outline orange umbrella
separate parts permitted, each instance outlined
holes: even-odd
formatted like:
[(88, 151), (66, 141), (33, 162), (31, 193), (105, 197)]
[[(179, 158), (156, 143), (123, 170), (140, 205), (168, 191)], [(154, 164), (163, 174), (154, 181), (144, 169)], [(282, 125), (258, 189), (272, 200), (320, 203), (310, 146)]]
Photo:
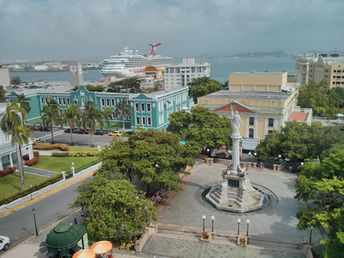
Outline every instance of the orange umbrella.
[(99, 241), (92, 244), (91, 249), (97, 254), (103, 254), (109, 252), (112, 248), (112, 243), (108, 241)]
[(96, 254), (94, 250), (90, 250), (90, 249), (88, 250), (80, 250), (74, 254), (72, 258), (95, 258), (96, 256)]

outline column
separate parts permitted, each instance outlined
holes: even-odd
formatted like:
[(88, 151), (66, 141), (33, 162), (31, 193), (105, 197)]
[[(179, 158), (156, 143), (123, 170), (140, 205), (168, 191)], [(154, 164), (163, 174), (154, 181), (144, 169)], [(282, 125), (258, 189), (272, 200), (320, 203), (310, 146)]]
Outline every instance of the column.
[(240, 136), (239, 138), (232, 135), (232, 154), (232, 159), (233, 165), (231, 173), (236, 175), (237, 173), (238, 166), (240, 165), (240, 151), (239, 146)]
[(9, 156), (10, 162), (10, 166), (13, 167), (14, 166), (13, 163), (12, 157), (12, 153), (10, 153)]

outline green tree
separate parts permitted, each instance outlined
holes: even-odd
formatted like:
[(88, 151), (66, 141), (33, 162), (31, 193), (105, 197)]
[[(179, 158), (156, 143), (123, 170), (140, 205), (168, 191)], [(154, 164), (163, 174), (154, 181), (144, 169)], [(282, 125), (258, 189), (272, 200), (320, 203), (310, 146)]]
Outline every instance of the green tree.
[(73, 129), (80, 125), (81, 117), (82, 117), (82, 113), (78, 105), (74, 103), (71, 103), (65, 111), (64, 110), (63, 117), (65, 121), (68, 125), (70, 129), (71, 146), (72, 145), (74, 145), (73, 138)]
[(87, 101), (85, 104), (85, 107), (83, 111), (82, 118), (82, 122), (84, 126), (90, 129), (91, 141), (91, 145), (94, 146), (94, 141), (93, 136), (95, 132), (96, 128), (97, 122), (102, 126), (103, 122), (103, 118), (101, 112), (97, 107), (95, 103), (91, 101)]
[(140, 87), (140, 79), (139, 79), (136, 77), (130, 77), (132, 78), (128, 78), (120, 80), (121, 81), (111, 82), (108, 86), (108, 92), (112, 92), (131, 93), (139, 93), (141, 92)]
[(2, 131), (11, 136), (11, 142), (12, 146), (16, 145), (17, 153), (18, 163), (20, 174), (21, 190), (25, 189), (24, 188), (24, 173), (22, 161), (22, 153), (21, 146), (28, 143), (30, 135), (30, 128), (24, 124), (24, 120), (27, 114), (25, 109), (21, 106), (19, 102), (14, 102), (6, 106), (6, 111), (2, 114), (1, 123), (1, 127)]
[(143, 194), (136, 190), (135, 186), (126, 180), (109, 180), (100, 176), (95, 176), (92, 181), (84, 183), (78, 190), (79, 194), (76, 201), (76, 205), (84, 207), (86, 211), (86, 215), (85, 222), (87, 231), (93, 240), (102, 240), (106, 239), (118, 243), (132, 241), (139, 237), (149, 223), (157, 220), (157, 212), (152, 202), (144, 198)]
[(230, 124), (230, 120), (225, 117), (221, 117), (214, 113), (207, 108), (197, 106), (192, 108), (190, 112), (183, 111), (179, 111), (171, 114), (169, 119), (170, 121), (169, 126), (167, 130), (175, 133), (180, 135), (184, 140), (198, 144), (200, 148), (202, 147), (205, 149), (209, 148), (212, 149), (219, 147), (223, 145), (229, 145), (229, 139), (231, 131)]
[(185, 172), (186, 165), (192, 165), (197, 152), (192, 145), (184, 145), (180, 144), (180, 138), (175, 134), (168, 132), (162, 132), (153, 130), (143, 131), (137, 132), (129, 137), (127, 142), (121, 141), (116, 139), (111, 143), (109, 147), (104, 150), (100, 154), (103, 161), (102, 168), (99, 173), (102, 175), (106, 173), (108, 178), (118, 177), (110, 174), (122, 173), (129, 181), (137, 183), (138, 187), (144, 190), (148, 196), (152, 195), (158, 190), (164, 189), (165, 190), (179, 190), (180, 174)]
[(113, 110), (109, 107), (105, 107), (102, 112), (103, 119), (106, 121), (107, 129), (109, 129), (110, 125), (110, 121), (112, 118), (113, 114)]
[(17, 95), (17, 99), (16, 102), (19, 102), (21, 106), (25, 109), (26, 113), (29, 113), (31, 109), (29, 103), (29, 98), (28, 98), (23, 94), (19, 95)]
[[(88, 91), (95, 92), (101, 92), (105, 91), (105, 87), (101, 85), (96, 85), (89, 84), (85, 85), (85, 86)], [(73, 89), (73, 91), (77, 91), (79, 88), (79, 86), (75, 86)]]
[(15, 77), (11, 78), (10, 84), (15, 85), (20, 85), (21, 83), (21, 78), (18, 76), (13, 76)]
[(60, 108), (58, 103), (55, 99), (49, 98), (48, 97), (46, 105), (43, 107), (42, 112), (42, 117), (43, 125), (50, 128), (51, 136), (51, 142), (54, 143), (53, 128), (53, 126), (62, 125), (63, 123), (63, 119)]
[(122, 99), (121, 101), (117, 103), (116, 108), (116, 114), (121, 117), (122, 123), (122, 127), (124, 133), (125, 127), (125, 119), (131, 117), (131, 113), (130, 106), (128, 99)]
[(211, 93), (222, 89), (225, 87), (221, 83), (208, 77), (202, 77), (200, 78), (196, 78), (192, 80), (193, 81), (189, 83), (189, 94), (193, 99), (195, 104), (196, 102), (197, 104), (197, 98)]
[(6, 91), (3, 86), (0, 85), (0, 102), (6, 102), (6, 95), (5, 97)]

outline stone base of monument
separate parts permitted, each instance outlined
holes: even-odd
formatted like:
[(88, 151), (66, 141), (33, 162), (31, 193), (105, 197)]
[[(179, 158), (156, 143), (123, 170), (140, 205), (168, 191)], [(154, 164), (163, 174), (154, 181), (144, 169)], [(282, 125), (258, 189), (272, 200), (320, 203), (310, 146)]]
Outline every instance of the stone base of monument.
[(237, 235), (236, 238), (236, 244), (239, 245), (247, 246), (248, 244), (248, 236)]
[(206, 196), (206, 199), (216, 207), (217, 209), (231, 212), (242, 213), (257, 210), (262, 208), (264, 204), (265, 195), (253, 188), (247, 175), (247, 173), (238, 174), (226, 174), (225, 173), (223, 183), (212, 187)]

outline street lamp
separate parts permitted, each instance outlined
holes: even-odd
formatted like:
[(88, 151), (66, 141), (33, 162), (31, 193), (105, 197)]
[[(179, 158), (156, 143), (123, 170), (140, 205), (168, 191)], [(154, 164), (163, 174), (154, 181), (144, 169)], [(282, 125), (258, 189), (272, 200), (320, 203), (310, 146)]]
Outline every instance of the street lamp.
[(202, 216), (203, 226), (203, 233), (205, 230), (205, 224), (206, 216), (204, 215)]
[(249, 157), (249, 162), (251, 162), (251, 157), (252, 153), (250, 152), (248, 153)]
[(213, 216), (211, 216), (211, 222), (212, 220), (211, 227), (212, 233), (214, 233), (214, 225), (215, 217)]
[(250, 221), (248, 218), (246, 221), (247, 229), (246, 236), (250, 235), (249, 234), (249, 227)]
[(36, 236), (38, 236), (38, 231), (36, 219), (35, 213), (35, 209), (33, 208), (32, 210), (34, 223), (35, 231)]
[(237, 220), (237, 235), (241, 234), (240, 233), (240, 226), (241, 220), (239, 217)]

